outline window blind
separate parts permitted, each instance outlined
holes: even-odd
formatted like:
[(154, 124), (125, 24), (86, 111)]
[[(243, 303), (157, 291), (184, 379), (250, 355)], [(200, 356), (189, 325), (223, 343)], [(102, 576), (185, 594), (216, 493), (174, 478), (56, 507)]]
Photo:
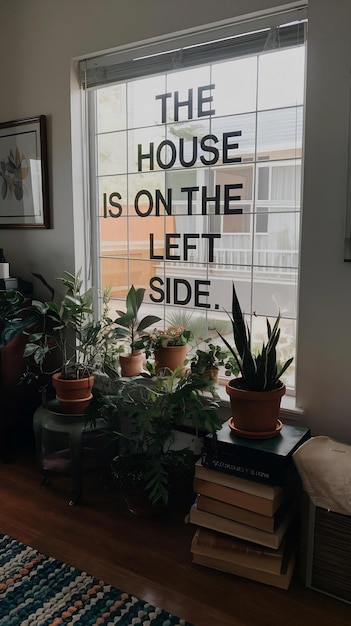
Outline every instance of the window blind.
[(222, 61), (230, 58), (255, 54), (278, 47), (282, 48), (303, 44), (305, 37), (305, 24), (307, 20), (307, 7), (300, 7), (293, 10), (287, 10), (257, 19), (247, 19), (240, 22), (206, 29), (200, 32), (170, 37), (165, 40), (137, 46), (80, 60), (78, 64), (81, 84), (84, 90), (150, 75), (197, 66), (211, 62)]

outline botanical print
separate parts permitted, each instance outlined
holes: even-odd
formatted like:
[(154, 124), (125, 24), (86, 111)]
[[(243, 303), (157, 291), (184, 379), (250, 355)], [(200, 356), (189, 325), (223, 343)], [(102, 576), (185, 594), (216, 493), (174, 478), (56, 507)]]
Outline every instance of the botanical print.
[(40, 116), (11, 122), (0, 122), (0, 228), (39, 227), (49, 228), (50, 219), (48, 192), (46, 130), (46, 116)]
[(37, 182), (37, 172), (34, 166), (40, 156), (38, 149), (37, 132), (31, 128), (24, 129), (20, 127), (10, 129), (6, 128), (0, 134), (0, 218), (9, 223), (35, 222), (41, 215), (42, 210), (41, 203), (37, 204), (38, 196), (36, 192)]
[(24, 154), (20, 154), (18, 147), (16, 147), (15, 154), (11, 148), (8, 157), (0, 161), (1, 194), (4, 201), (7, 197), (10, 201), (14, 196), (18, 201), (22, 201), (25, 188), (23, 181), (28, 177), (29, 169), (27, 160)]

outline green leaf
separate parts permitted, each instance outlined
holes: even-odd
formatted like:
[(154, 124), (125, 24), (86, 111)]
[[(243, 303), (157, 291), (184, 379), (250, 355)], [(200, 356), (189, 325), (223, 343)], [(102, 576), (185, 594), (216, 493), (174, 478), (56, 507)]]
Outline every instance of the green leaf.
[(26, 358), (31, 356), (38, 350), (39, 346), (36, 344), (27, 342), (26, 347), (25, 345), (24, 356)]
[(231, 318), (233, 329), (234, 339), (236, 347), (240, 356), (243, 357), (245, 349), (250, 349), (250, 345), (249, 336), (247, 333), (247, 328), (238, 298), (236, 292), (234, 284), (233, 283), (232, 294), (232, 318)]
[(248, 347), (245, 347), (242, 358), (242, 364), (243, 378), (250, 386), (255, 383), (251, 382), (254, 381), (256, 376), (257, 372), (255, 361)]
[(238, 367), (241, 375), (242, 377), (243, 375), (242, 361), (239, 359), (237, 354), (234, 349), (229, 343), (223, 335), (218, 331), (218, 334), (219, 336), (225, 344), (233, 356)]
[(137, 295), (137, 291), (136, 291), (134, 286), (132, 285), (127, 295), (126, 300), (126, 312), (129, 317), (134, 320), (137, 316), (137, 314), (141, 304), (140, 301), (140, 291), (138, 294), (138, 298)]
[(15, 196), (18, 201), (22, 200), (23, 196), (23, 187), (21, 182), (15, 180), (13, 184), (14, 184), (14, 190)]
[(150, 326), (155, 324), (160, 321), (161, 317), (160, 319), (158, 316), (151, 315), (147, 315), (140, 321), (137, 327), (137, 332), (140, 333)]
[(282, 375), (287, 369), (289, 367), (293, 360), (293, 356), (286, 361), (286, 362), (281, 368), (277, 374), (276, 379), (277, 380), (279, 380)]
[[(144, 299), (145, 293), (145, 288), (137, 288), (139, 289), (135, 290), (136, 310), (136, 314), (138, 312)], [(132, 285), (133, 289), (135, 288)]]
[(2, 199), (5, 200), (7, 194), (8, 188), (8, 184), (5, 178), (3, 178), (1, 190)]

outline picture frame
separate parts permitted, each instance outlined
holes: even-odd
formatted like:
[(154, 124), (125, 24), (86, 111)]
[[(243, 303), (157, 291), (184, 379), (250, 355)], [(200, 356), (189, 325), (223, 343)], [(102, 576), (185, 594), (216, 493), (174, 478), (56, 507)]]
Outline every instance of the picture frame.
[(346, 139), (347, 141), (347, 167), (346, 172), (347, 176), (346, 183), (346, 193), (345, 202), (346, 206), (345, 217), (345, 225), (344, 248), (344, 262), (351, 262), (351, 83), (349, 80), (348, 118), (348, 123)]
[(47, 127), (45, 114), (40, 116), (0, 123), (0, 229), (37, 228), (51, 228), (49, 198), (47, 150)]

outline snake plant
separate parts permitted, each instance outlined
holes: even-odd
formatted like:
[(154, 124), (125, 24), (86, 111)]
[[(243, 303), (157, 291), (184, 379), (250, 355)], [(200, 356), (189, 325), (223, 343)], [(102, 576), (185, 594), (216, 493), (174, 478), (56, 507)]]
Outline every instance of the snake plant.
[(232, 324), (234, 342), (235, 346), (231, 346), (227, 340), (219, 333), (218, 333), (233, 356), (238, 366), (241, 378), (240, 385), (243, 388), (250, 391), (268, 391), (276, 388), (282, 375), (287, 369), (293, 361), (293, 357), (289, 358), (282, 366), (277, 360), (276, 349), (280, 336), (280, 312), (272, 328), (268, 319), (266, 317), (267, 333), (267, 341), (262, 344), (261, 350), (252, 350), (251, 343), (251, 336), (249, 328), (245, 320), (237, 295), (234, 284), (233, 283), (232, 304), (232, 314), (228, 314)]

